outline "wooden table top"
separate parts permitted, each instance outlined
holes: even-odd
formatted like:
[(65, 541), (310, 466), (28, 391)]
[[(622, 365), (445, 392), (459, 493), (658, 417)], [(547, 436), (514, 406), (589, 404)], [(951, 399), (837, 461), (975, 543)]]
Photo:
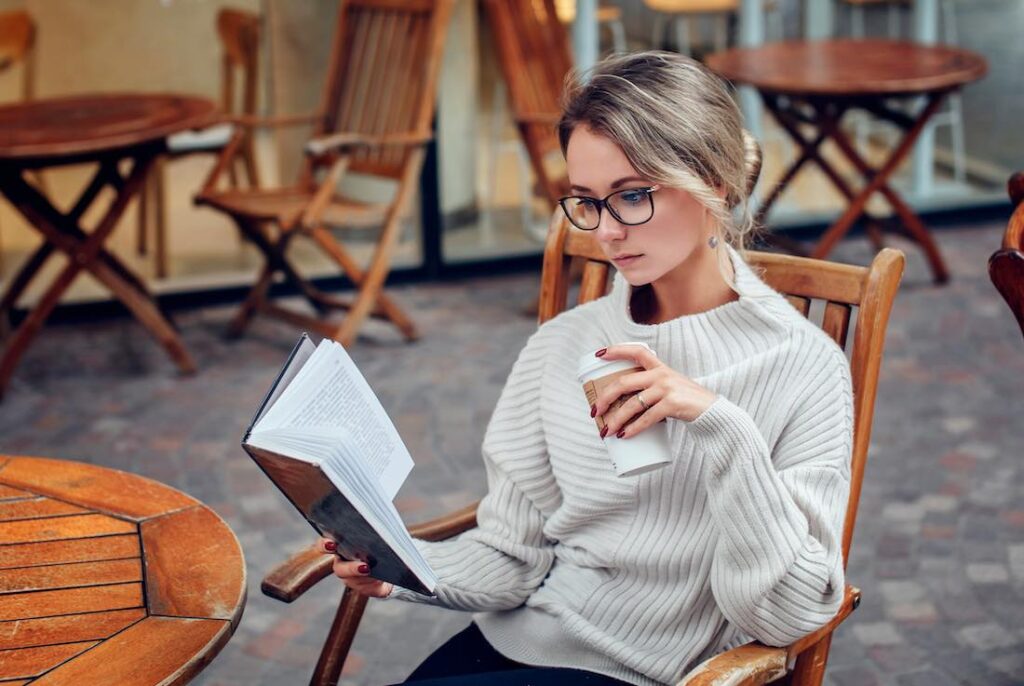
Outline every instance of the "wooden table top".
[(979, 54), (953, 47), (884, 40), (835, 39), (818, 41), (787, 41), (725, 51), (708, 56), (706, 64), (716, 73), (738, 85), (749, 85), (763, 91), (794, 95), (814, 95), (838, 97), (876, 96), (921, 94), (959, 87), (983, 77), (987, 71), (987, 61)]
[(187, 683), (220, 651), (232, 634), (242, 614), (246, 595), (246, 574), (242, 551), (232, 531), (211, 509), (182, 492), (133, 474), (72, 461), (0, 455), (0, 682), (5, 686), (111, 684), (134, 686)]
[(213, 101), (205, 98), (167, 94), (141, 94), (137, 93), (64, 97), (0, 106), (0, 161), (30, 158), (59, 158), (77, 156), (130, 147), (162, 139), (173, 133), (207, 126), (216, 120), (217, 107)]

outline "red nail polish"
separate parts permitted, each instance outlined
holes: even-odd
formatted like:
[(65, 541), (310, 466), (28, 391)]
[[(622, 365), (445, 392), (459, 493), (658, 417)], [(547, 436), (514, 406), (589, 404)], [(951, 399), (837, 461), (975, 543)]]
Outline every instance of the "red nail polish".
[(620, 439), (624, 438), (625, 431), (626, 430), (622, 429), (617, 432), (616, 437)]
[(607, 348), (603, 348), (599, 350), (595, 353), (596, 358), (597, 357), (601, 357), (607, 352)]
[(335, 542), (331, 541), (325, 541), (324, 546), (325, 550), (332, 553), (336, 552), (337, 546)]
[(606, 426), (601, 429), (600, 434), (601, 438), (604, 439), (608, 432), (608, 427)]
[(596, 416), (596, 407), (595, 405), (591, 405), (591, 415), (590, 413), (591, 418), (597, 417)]
[(358, 568), (358, 572), (361, 574), (368, 574), (370, 570), (369, 566), (366, 564), (361, 564)]

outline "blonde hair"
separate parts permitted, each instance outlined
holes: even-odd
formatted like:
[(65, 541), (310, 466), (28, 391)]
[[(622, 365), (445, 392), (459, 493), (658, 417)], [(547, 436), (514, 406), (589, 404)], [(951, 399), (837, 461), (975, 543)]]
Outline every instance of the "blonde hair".
[[(717, 238), (742, 251), (753, 224), (747, 199), (760, 167), (760, 152), (756, 142), (743, 129), (741, 115), (725, 83), (697, 61), (675, 53), (653, 51), (607, 57), (586, 73), (573, 72), (568, 78), (558, 132), (563, 155), (575, 128), (582, 125), (616, 142), (639, 174), (659, 184), (685, 190), (706, 208), (714, 221)], [(724, 249), (719, 258), (727, 261)]]

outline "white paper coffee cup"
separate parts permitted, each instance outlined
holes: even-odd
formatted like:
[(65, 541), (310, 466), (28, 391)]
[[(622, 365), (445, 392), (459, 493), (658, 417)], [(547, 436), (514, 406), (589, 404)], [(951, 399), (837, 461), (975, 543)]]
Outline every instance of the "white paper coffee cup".
[[(616, 474), (621, 477), (634, 476), (660, 468), (672, 461), (667, 423), (659, 422), (632, 437), (620, 439), (611, 434), (603, 439)], [(595, 356), (596, 350), (580, 357), (578, 368), (578, 378), (588, 396), (588, 401), (592, 404), (594, 395), (600, 390), (603, 380), (607, 383), (622, 374), (642, 369), (632, 359), (607, 361)], [(640, 342), (628, 342), (617, 345), (639, 345), (653, 352), (647, 344)], [(636, 402), (631, 394), (620, 398), (619, 403)]]

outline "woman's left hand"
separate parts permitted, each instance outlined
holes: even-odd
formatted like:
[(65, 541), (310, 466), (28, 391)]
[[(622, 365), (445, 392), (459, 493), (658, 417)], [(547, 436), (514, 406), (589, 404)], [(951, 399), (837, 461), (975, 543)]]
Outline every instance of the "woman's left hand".
[[(599, 357), (606, 361), (632, 359), (645, 370), (621, 376), (602, 390), (592, 411), (594, 417), (601, 415), (607, 427), (602, 436), (615, 435), (619, 438), (628, 438), (669, 417), (690, 422), (700, 416), (717, 398), (716, 394), (679, 373), (662, 362), (655, 354), (644, 347), (636, 345), (609, 346)], [(638, 393), (615, 410), (604, 416), (611, 404), (620, 397), (631, 393)]]

